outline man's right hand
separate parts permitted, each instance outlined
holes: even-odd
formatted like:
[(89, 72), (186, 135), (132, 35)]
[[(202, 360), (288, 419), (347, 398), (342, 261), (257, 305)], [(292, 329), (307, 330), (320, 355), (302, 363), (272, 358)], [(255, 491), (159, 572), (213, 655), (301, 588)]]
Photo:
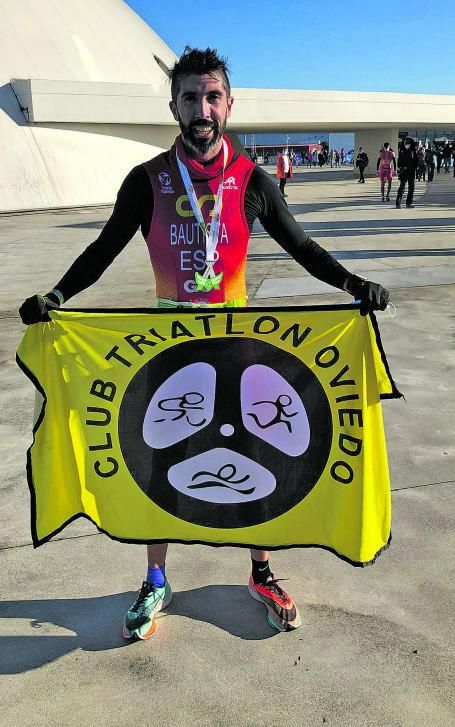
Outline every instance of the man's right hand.
[(19, 309), (19, 314), (23, 323), (27, 325), (34, 324), (40, 322), (45, 322), (50, 321), (49, 311), (59, 308), (60, 303), (57, 297), (52, 292), (45, 295), (35, 295), (26, 299)]

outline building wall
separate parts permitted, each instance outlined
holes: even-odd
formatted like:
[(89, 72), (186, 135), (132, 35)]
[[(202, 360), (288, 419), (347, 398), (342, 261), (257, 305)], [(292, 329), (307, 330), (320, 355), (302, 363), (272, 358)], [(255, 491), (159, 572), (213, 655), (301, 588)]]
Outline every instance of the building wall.
[[(169, 67), (177, 57), (147, 24), (121, 0), (97, 0), (93, 3), (83, 0), (1, 0), (0, 53), (0, 211), (112, 203), (120, 183), (132, 167), (168, 147), (178, 130), (167, 108), (170, 91), (166, 74), (156, 62), (155, 54)], [(388, 128), (455, 128), (455, 96), (268, 89), (234, 89), (235, 102), (230, 128), (240, 133), (277, 132), (291, 135), (307, 130), (325, 132), (382, 129), (381, 138)], [(136, 117), (132, 105), (127, 119), (120, 113), (107, 124), (103, 115), (84, 116), (82, 100), (77, 108), (80, 123), (74, 124), (74, 117), (62, 123), (66, 116), (46, 117), (46, 123), (27, 123), (11, 84), (12, 79), (84, 82), (92, 84), (134, 84), (138, 89)], [(62, 111), (63, 100), (54, 98), (51, 108)], [(113, 106), (122, 109), (122, 98)], [(144, 97), (139, 96), (141, 83), (144, 88)], [(150, 122), (144, 123), (150, 107)], [(98, 112), (103, 101), (97, 98)], [(86, 98), (85, 108), (93, 109)], [(375, 140), (371, 148), (377, 151)]]
[(68, 124), (28, 125), (23, 121), (14, 96), (9, 98), (11, 114), (15, 114), (16, 120), (7, 114), (0, 116), (0, 157), (2, 161), (0, 169), (0, 211), (26, 210), (59, 207), (80, 206), (113, 203), (121, 183), (132, 167), (153, 157), (171, 145), (178, 131), (177, 127), (111, 124)]

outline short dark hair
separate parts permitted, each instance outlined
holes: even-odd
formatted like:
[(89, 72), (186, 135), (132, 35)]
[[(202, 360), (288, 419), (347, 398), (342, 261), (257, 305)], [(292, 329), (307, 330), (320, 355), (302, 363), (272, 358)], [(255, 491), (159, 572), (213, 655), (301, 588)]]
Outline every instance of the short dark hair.
[(169, 71), (169, 78), (171, 82), (171, 92), (172, 100), (175, 101), (180, 89), (180, 82), (183, 77), (190, 75), (202, 75), (206, 74), (213, 77), (217, 71), (223, 76), (226, 93), (229, 98), (231, 90), (228, 74), (229, 70), (227, 59), (220, 57), (215, 49), (207, 48), (204, 50), (194, 49), (187, 46), (180, 57)]

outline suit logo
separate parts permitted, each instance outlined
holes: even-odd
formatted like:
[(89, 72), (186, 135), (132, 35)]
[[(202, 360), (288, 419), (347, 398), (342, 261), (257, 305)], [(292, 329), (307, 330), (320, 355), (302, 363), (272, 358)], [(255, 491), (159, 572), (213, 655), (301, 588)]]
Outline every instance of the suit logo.
[(174, 192), (172, 185), (172, 181), (170, 176), (168, 172), (163, 171), (158, 175), (158, 179), (161, 185), (160, 192), (164, 194), (173, 194)]
[(239, 188), (236, 184), (236, 180), (234, 176), (232, 176), (225, 180), (223, 185), (223, 189), (232, 190), (236, 190)]

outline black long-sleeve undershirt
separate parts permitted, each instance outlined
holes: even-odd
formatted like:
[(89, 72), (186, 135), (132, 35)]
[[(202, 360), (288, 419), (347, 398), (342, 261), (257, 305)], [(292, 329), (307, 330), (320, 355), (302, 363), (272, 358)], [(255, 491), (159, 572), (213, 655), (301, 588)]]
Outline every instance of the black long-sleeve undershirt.
[[(96, 282), (116, 257), (125, 247), (140, 227), (144, 237), (148, 236), (153, 212), (153, 193), (146, 169), (138, 164), (126, 177), (120, 188), (112, 214), (99, 236), (74, 262), (56, 286), (67, 300)], [(304, 232), (290, 213), (273, 179), (259, 167), (255, 167), (246, 188), (244, 206), (246, 219), (251, 233), (255, 219), (259, 219), (265, 230), (287, 252), (313, 276), (341, 290), (350, 273)]]

